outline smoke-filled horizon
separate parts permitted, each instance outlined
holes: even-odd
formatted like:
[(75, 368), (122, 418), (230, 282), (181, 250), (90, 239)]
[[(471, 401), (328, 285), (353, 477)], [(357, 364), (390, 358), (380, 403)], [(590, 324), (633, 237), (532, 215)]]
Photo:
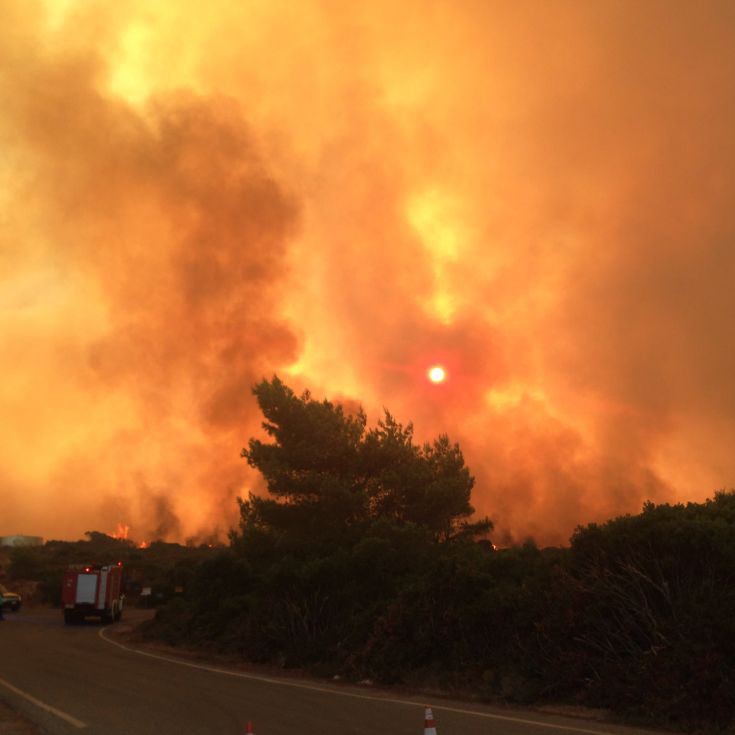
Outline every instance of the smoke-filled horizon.
[[(735, 209), (735, 8), (731, 2), (461, 2), (346, 3), (330, 0), (173, 3), (0, 0), (0, 374), (0, 531), (69, 539), (126, 525), (136, 540), (222, 538), (237, 518), (235, 498), (263, 488), (238, 454), (262, 421), (250, 388), (275, 373), (298, 391), (363, 405), (373, 423), (386, 407), (424, 441), (444, 432), (460, 444), (476, 481), (472, 504), (493, 519), (500, 544), (532, 536), (542, 544), (565, 543), (576, 525), (638, 510), (644, 501), (698, 501), (735, 484)], [(435, 364), (446, 369), (446, 381), (432, 384), (426, 373)]]

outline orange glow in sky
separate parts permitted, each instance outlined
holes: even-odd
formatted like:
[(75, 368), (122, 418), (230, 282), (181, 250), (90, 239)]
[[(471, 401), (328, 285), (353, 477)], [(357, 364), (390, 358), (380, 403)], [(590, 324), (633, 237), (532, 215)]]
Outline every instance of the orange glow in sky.
[(261, 418), (250, 390), (255, 382), (278, 373), (292, 388), (364, 408), (371, 423), (387, 408), (426, 442), (443, 432), (459, 443), (476, 481), (472, 503), (495, 521), (498, 545), (533, 536), (541, 543), (566, 543), (576, 525), (639, 510), (644, 500), (696, 501), (735, 484), (735, 298), (735, 138), (735, 20), (731, 0), (683, 3), (658, 0), (469, 1), (210, 0), (200, 4), (68, 0), (5, 0), (0, 35), (0, 533), (70, 538), (123, 524), (131, 539), (223, 540), (237, 513), (236, 497), (263, 491), (262, 482), (239, 456), (249, 437), (261, 431)]

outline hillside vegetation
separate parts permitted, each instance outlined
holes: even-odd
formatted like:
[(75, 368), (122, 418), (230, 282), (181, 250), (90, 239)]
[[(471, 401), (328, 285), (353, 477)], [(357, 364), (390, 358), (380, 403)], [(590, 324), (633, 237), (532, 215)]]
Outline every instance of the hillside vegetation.
[(0, 579), (15, 591), (23, 594), (24, 604), (35, 603), (60, 605), (63, 572), (68, 566), (93, 563), (106, 564), (122, 562), (124, 571), (123, 582), (128, 605), (141, 604), (140, 593), (143, 587), (149, 587), (152, 593), (146, 603), (152, 605), (167, 600), (188, 584), (198, 563), (218, 553), (218, 549), (205, 545), (194, 547), (156, 540), (145, 548), (137, 548), (134, 542), (124, 539), (118, 539), (97, 531), (89, 531), (84, 540), (74, 541), (51, 540), (41, 546), (10, 548), (0, 558)]
[(245, 660), (305, 668), (318, 675), (433, 688), (499, 703), (571, 703), (606, 708), (625, 720), (688, 730), (733, 731), (735, 713), (735, 493), (719, 493), (705, 503), (645, 505), (640, 513), (577, 529), (566, 548), (539, 549), (532, 543), (497, 551), (488, 538), (493, 526), (487, 518), (473, 521), (472, 480), (459, 448), (443, 436), (430, 444), (416, 445), (410, 425), (404, 427), (388, 414), (370, 430), (364, 414), (348, 415), (338, 405), (297, 395), (276, 378), (255, 387), (269, 441), (251, 440), (242, 456), (266, 478), (269, 494), (240, 501), (240, 526), (231, 533), (230, 546), (168, 567), (169, 588), (176, 582), (186, 590), (160, 609), (143, 634), (176, 645), (196, 646), (240, 656)]
[(295, 394), (276, 378), (255, 387), (270, 443), (252, 439), (242, 454), (267, 480), (269, 495), (241, 501), (241, 526), (231, 534), (231, 547), (196, 568), (185, 596), (161, 609), (146, 634), (174, 644), (197, 645), (238, 654), (245, 660), (309, 668), (317, 674), (432, 687), (510, 703), (566, 702), (610, 709), (624, 719), (686, 729), (731, 730), (735, 712), (735, 493), (720, 493), (703, 504), (645, 505), (641, 513), (577, 529), (568, 548), (539, 549), (532, 543), (496, 551), (488, 539), (491, 521), (470, 522), (472, 480), (458, 447), (444, 437), (424, 446), (414, 445), (411, 426), (403, 427), (388, 413), (375, 429), (367, 430), (365, 415), (347, 416), (339, 406)]

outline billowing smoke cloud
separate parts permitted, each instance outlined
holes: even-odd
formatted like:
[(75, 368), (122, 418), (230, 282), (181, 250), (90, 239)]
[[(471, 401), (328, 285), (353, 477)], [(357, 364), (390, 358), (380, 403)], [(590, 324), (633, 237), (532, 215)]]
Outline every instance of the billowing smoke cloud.
[(6, 386), (6, 431), (12, 443), (2, 463), (18, 476), (16, 493), (28, 489), (26, 518), (5, 512), (3, 523), (40, 523), (47, 534), (68, 533), (96, 522), (113, 529), (117, 520), (125, 520), (141, 536), (180, 537), (184, 527), (191, 533), (222, 522), (221, 496), (233, 501), (244, 480), (236, 450), (253, 426), (250, 387), (264, 373), (296, 359), (297, 339), (277, 315), (277, 291), (283, 282), (285, 248), (298, 223), (297, 204), (271, 176), (236, 100), (183, 93), (151, 95), (142, 111), (99, 90), (103, 64), (95, 50), (46, 52), (37, 37), (20, 50), (1, 44), (17, 56), (4, 79), (7, 115), (4, 124), (4, 143), (13, 157), (5, 172), (11, 187), (7, 208), (3, 376), (15, 386)]
[[(300, 388), (361, 400), (372, 418), (386, 405), (425, 439), (444, 431), (460, 442), (477, 481), (474, 505), (495, 519), (501, 541), (533, 535), (543, 542), (564, 542), (576, 524), (638, 509), (643, 501), (699, 499), (735, 482), (735, 349), (732, 345), (735, 201), (735, 16), (730, 3), (404, 3), (340, 3), (218, 2), (180, 11), (171, 5), (4, 2), (0, 39), (0, 194), (4, 221), (0, 234), (0, 439), (0, 531), (72, 536), (125, 521), (134, 537), (203, 538), (233, 521), (234, 497), (257, 484), (237, 455), (260, 421), (248, 388), (274, 371)], [(425, 379), (429, 365), (444, 364), (449, 380), (434, 386)]]

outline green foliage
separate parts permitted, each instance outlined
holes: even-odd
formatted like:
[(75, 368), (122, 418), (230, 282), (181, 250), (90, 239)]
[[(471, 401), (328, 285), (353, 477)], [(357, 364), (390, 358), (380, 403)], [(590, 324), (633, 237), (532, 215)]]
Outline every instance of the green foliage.
[(68, 565), (91, 563), (107, 564), (122, 561), (129, 602), (134, 602), (141, 585), (151, 586), (157, 600), (166, 599), (173, 595), (176, 586), (186, 586), (198, 561), (214, 554), (217, 550), (206, 547), (194, 548), (157, 541), (145, 549), (137, 549), (131, 541), (115, 538), (100, 532), (86, 532), (87, 540), (73, 542), (53, 540), (39, 547), (19, 547), (12, 550), (8, 570), (9, 579), (38, 582), (42, 602), (59, 606), (63, 574)]
[(735, 710), (735, 551), (735, 494), (720, 493), (703, 504), (645, 506), (641, 515), (617, 518), (602, 526), (592, 525), (577, 531), (572, 539), (570, 573), (566, 581), (569, 597), (575, 600), (573, 626), (575, 645), (566, 647), (565, 654), (574, 676), (588, 682), (584, 693), (588, 701), (604, 706), (612, 706), (644, 719), (695, 726), (705, 721), (723, 727), (732, 721)]
[[(252, 496), (241, 504), (241, 538), (233, 537), (233, 541), (247, 543), (251, 534), (258, 543), (312, 547), (318, 538), (325, 547), (335, 543), (342, 545), (357, 542), (375, 520), (388, 519), (400, 524), (417, 524), (431, 531), (437, 540), (446, 540), (457, 535), (482, 534), (491, 529), (488, 518), (472, 525), (466, 521), (475, 512), (469, 501), (474, 480), (465, 465), (460, 448), (443, 435), (432, 444), (414, 445), (412, 424), (404, 427), (387, 412), (375, 428), (366, 430), (367, 418), (361, 410), (356, 416), (347, 416), (342, 407), (327, 401), (315, 401), (307, 391), (299, 397), (278, 378), (256, 385), (254, 392), (266, 420), (262, 425), (273, 443), (252, 439), (241, 455), (265, 477), (271, 498)], [(270, 534), (271, 542), (263, 537)]]
[(149, 633), (171, 642), (193, 642), (258, 661), (268, 661), (358, 679), (369, 677), (382, 682), (427, 685), (450, 691), (473, 692), (489, 700), (516, 703), (562, 701), (605, 707), (633, 721), (692, 730), (731, 731), (735, 720), (735, 493), (720, 493), (710, 502), (680, 506), (646, 504), (643, 513), (577, 529), (567, 549), (538, 549), (532, 542), (499, 551), (457, 536), (449, 543), (437, 543), (433, 528), (384, 515), (365, 527), (358, 540), (351, 544), (298, 546), (298, 553), (275, 541), (268, 528), (251, 545), (235, 534), (231, 549), (196, 568), (187, 598), (161, 610)]
[(386, 683), (430, 685), (512, 703), (560, 701), (606, 707), (630, 720), (694, 730), (732, 731), (735, 722), (735, 493), (720, 493), (703, 504), (644, 506), (642, 513), (578, 529), (565, 549), (540, 549), (532, 542), (498, 551), (480, 534), (490, 529), (489, 522), (471, 523), (470, 494), (474, 483), (457, 446), (444, 437), (422, 447), (414, 444), (412, 425), (402, 426), (389, 413), (371, 430), (363, 413), (348, 417), (339, 406), (295, 394), (276, 378), (255, 387), (271, 443), (253, 439), (242, 455), (265, 476), (270, 496), (240, 502), (241, 518), (227, 551), (188, 570), (187, 595), (159, 611), (147, 634), (173, 642), (213, 647), (255, 661), (273, 662), (356, 679), (367, 677)]

